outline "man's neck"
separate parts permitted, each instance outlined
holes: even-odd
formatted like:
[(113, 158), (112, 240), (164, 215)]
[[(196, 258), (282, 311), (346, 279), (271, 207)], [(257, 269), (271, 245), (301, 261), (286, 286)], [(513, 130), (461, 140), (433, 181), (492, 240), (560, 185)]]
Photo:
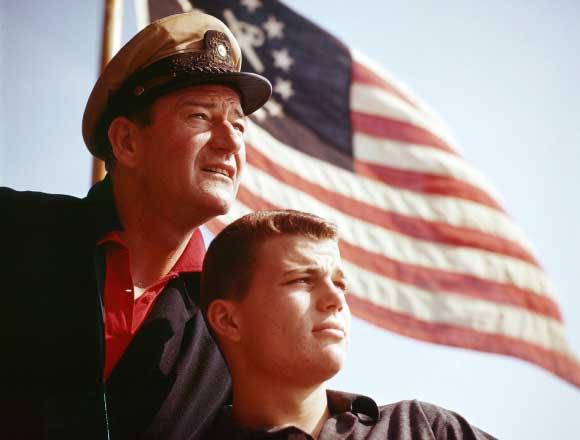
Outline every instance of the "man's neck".
[(191, 237), (193, 231), (197, 226), (194, 221), (186, 225), (182, 225), (177, 221), (175, 213), (165, 209), (161, 206), (155, 206), (134, 187), (128, 181), (117, 184), (113, 183), (113, 189), (116, 205), (120, 221), (123, 226), (122, 237), (129, 250), (130, 260), (130, 268), (137, 297), (149, 287), (168, 273), (173, 267), (185, 249)]
[(324, 384), (309, 388), (290, 388), (286, 386), (278, 387), (271, 384), (263, 384), (259, 386), (238, 386), (234, 378), (233, 418), (240, 426), (248, 428), (268, 428), (288, 426), (294, 426), (309, 434), (316, 439), (329, 415), (326, 392)]

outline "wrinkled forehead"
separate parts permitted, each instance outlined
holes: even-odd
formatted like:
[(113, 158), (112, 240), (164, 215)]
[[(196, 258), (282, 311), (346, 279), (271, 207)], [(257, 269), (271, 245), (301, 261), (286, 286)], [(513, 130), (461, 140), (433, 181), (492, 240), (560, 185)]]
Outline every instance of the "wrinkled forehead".
[(181, 107), (186, 106), (201, 106), (211, 108), (219, 108), (233, 113), (238, 117), (245, 118), (242, 108), (240, 94), (235, 88), (226, 85), (214, 84), (205, 84), (203, 85), (197, 85), (178, 90), (157, 99), (158, 105), (165, 105), (166, 103), (171, 106)]
[(201, 84), (199, 85), (195, 85), (173, 92), (184, 95), (190, 95), (205, 96), (227, 100), (233, 100), (239, 104), (241, 101), (240, 93), (234, 86), (226, 84)]

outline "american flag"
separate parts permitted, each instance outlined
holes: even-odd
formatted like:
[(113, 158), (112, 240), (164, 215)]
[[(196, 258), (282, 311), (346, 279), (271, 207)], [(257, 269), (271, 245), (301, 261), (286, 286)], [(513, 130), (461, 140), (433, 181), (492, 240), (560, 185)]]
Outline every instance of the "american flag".
[(143, 0), (138, 10), (140, 25), (164, 16), (197, 8), (222, 19), (236, 35), (244, 54), (243, 70), (261, 73), (273, 82), (274, 95), (267, 105), (252, 116), (247, 133), (247, 171), (235, 205), (228, 214), (207, 224), (215, 234), (231, 221), (254, 209), (289, 208), (312, 212), (335, 222), (340, 230), (343, 261), (349, 276), (349, 303), (353, 314), (381, 327), (419, 340), (514, 356), (532, 362), (580, 387), (580, 364), (567, 345), (561, 315), (553, 295), (553, 287), (531, 251), (530, 243), (498, 203), (484, 177), (457, 154), (452, 134), (432, 110), (403, 85), (364, 56), (352, 50), (331, 35), (276, 0)]

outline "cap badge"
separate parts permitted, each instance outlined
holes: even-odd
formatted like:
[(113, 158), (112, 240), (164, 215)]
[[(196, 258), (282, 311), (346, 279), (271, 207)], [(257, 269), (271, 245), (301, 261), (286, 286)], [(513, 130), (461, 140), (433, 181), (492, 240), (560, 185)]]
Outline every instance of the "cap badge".
[(218, 43), (217, 50), (218, 54), (221, 58), (225, 59), (227, 55), (227, 50), (225, 46), (225, 45), (220, 43), (219, 45)]

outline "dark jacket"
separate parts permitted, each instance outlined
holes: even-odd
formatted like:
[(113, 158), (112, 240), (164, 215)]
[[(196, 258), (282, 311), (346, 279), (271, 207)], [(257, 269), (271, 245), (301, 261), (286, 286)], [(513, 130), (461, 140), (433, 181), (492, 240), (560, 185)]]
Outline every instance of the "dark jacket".
[(3, 259), (1, 266), (2, 304), (0, 326), (2, 344), (0, 370), (0, 438), (45, 438), (106, 439), (108, 429), (111, 440), (139, 438), (185, 439), (198, 437), (230, 394), (230, 380), (224, 361), (209, 334), (197, 305), (200, 274), (185, 274), (169, 283), (159, 297), (153, 309), (113, 371), (107, 383), (103, 385), (104, 345), (102, 292), (105, 272), (105, 257), (95, 244), (106, 232), (121, 229), (116, 213), (110, 179), (93, 186), (86, 199), (0, 188), (0, 229)]

